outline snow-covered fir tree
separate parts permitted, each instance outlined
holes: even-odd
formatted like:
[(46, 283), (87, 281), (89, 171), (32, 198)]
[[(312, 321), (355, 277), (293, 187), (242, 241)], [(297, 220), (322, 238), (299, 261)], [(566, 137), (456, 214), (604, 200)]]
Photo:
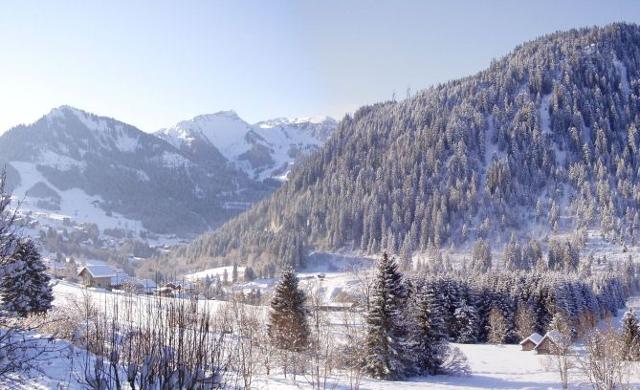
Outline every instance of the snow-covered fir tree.
[(12, 255), (4, 258), (3, 263), (3, 274), (0, 280), (0, 297), (2, 301), (2, 308), (8, 312), (15, 313), (22, 315), (26, 315), (29, 311), (30, 307), (28, 298), (24, 292), (29, 288), (25, 265), (20, 257)]
[(270, 304), (268, 332), (271, 343), (277, 348), (293, 352), (299, 352), (304, 350), (308, 347), (310, 331), (307, 319), (307, 311), (305, 307), (306, 297), (304, 293), (298, 286), (298, 279), (293, 269), (287, 268), (283, 273), (280, 281), (275, 288), (274, 294)]
[(12, 311), (22, 316), (47, 312), (51, 307), (53, 296), (49, 277), (46, 272), (46, 268), (34, 243), (28, 239), (23, 239), (18, 241), (15, 252), (8, 260), (13, 269), (1, 279), (0, 292), (5, 310)]
[(378, 262), (373, 287), (369, 310), (366, 316), (367, 332), (365, 339), (365, 347), (364, 366), (365, 370), (370, 376), (380, 379), (400, 379), (412, 371), (412, 366), (406, 326), (403, 314), (403, 308), (406, 301), (406, 292), (401, 275), (398, 270), (395, 260), (391, 258), (385, 253)]
[(438, 306), (438, 298), (432, 289), (428, 288), (422, 288), (417, 294), (416, 301), (413, 308), (414, 316), (410, 333), (411, 351), (414, 357), (415, 368), (419, 374), (437, 374), (441, 369), (446, 352), (447, 347), (442, 314)]
[(238, 272), (238, 264), (234, 262), (233, 264), (232, 271), (232, 283), (234, 283), (238, 282), (239, 273)]
[(509, 270), (514, 270), (523, 269), (527, 268), (523, 265), (522, 258), (522, 252), (520, 246), (517, 241), (515, 234), (516, 233), (512, 233), (510, 240), (505, 247), (504, 252), (503, 259), (504, 265), (504, 269)]
[(466, 300), (462, 300), (459, 307), (456, 308), (454, 313), (455, 321), (454, 325), (452, 327), (456, 332), (455, 341), (461, 343), (473, 343), (477, 342), (477, 330), (478, 322), (476, 309), (472, 306), (468, 304)]
[(492, 261), (491, 248), (488, 242), (483, 239), (479, 239), (474, 245), (472, 251), (472, 268), (477, 272), (487, 272), (491, 270), (492, 266)]

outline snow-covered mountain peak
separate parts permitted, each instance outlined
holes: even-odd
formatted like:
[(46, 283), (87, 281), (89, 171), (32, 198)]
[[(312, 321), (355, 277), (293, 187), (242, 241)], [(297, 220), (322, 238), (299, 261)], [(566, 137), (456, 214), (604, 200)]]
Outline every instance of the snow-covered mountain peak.
[(87, 130), (103, 132), (109, 129), (117, 128), (121, 129), (123, 124), (111, 118), (102, 117), (68, 105), (62, 105), (51, 110), (44, 118), (49, 126), (49, 127), (60, 128), (64, 128), (69, 120), (78, 119)]
[(331, 125), (335, 126), (337, 124), (336, 120), (330, 117), (326, 116), (315, 116), (311, 117), (301, 117), (289, 118), (283, 117), (275, 118), (264, 121), (259, 122), (254, 125), (263, 128), (268, 128), (280, 126), (301, 125), (307, 125), (311, 124), (316, 125), (322, 124)]
[(157, 135), (179, 148), (183, 146), (189, 147), (193, 145), (194, 141), (199, 140), (209, 143), (217, 148), (223, 155), (229, 159), (234, 155), (235, 151), (241, 148), (246, 134), (251, 130), (251, 126), (240, 118), (234, 111), (222, 111), (212, 114), (199, 115), (189, 120), (182, 121), (169, 128), (160, 130)]
[(173, 127), (160, 130), (156, 135), (180, 149), (202, 149), (203, 143), (213, 146), (231, 163), (244, 171), (251, 177), (260, 180), (271, 177), (283, 178), (295, 159), (317, 149), (326, 140), (336, 127), (336, 121), (327, 117), (305, 118), (276, 118), (251, 125), (239, 117), (235, 111), (223, 111), (215, 113), (197, 116), (192, 119), (180, 122)]
[(214, 113), (208, 114), (199, 115), (193, 118), (192, 121), (203, 121), (214, 120), (218, 118), (226, 118), (232, 120), (237, 120), (242, 121), (238, 114), (233, 110), (225, 110), (219, 111)]

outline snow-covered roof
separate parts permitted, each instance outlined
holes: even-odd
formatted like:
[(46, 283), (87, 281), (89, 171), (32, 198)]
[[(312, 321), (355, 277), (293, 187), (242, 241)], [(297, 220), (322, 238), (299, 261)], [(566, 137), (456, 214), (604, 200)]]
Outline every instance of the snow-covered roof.
[(539, 344), (541, 340), (542, 342), (543, 336), (536, 332), (535, 332), (520, 342), (520, 345), (524, 344), (525, 342), (529, 340), (533, 342), (535, 345)]
[(537, 349), (540, 345), (544, 339), (548, 339), (552, 342), (556, 344), (557, 344), (562, 341), (562, 337), (561, 333), (556, 330), (552, 330), (552, 331), (547, 332), (537, 345), (535, 348)]
[(547, 332), (544, 337), (544, 338), (548, 338), (555, 342), (561, 341), (562, 337), (560, 333), (556, 330), (552, 330), (552, 331)]
[(85, 270), (90, 273), (93, 277), (116, 277), (116, 271), (112, 268), (106, 265), (88, 265), (83, 267), (79, 269), (78, 276)]
[(111, 284), (115, 286), (122, 285), (129, 282), (133, 280), (133, 278), (132, 278), (124, 272), (120, 271), (117, 271), (115, 275), (111, 277)]

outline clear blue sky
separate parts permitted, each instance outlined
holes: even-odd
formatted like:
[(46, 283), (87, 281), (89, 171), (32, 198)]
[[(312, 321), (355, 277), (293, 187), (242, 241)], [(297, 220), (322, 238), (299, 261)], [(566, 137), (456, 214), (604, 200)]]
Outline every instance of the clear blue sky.
[(55, 106), (67, 104), (126, 121), (146, 131), (153, 131), (199, 114), (233, 109), (250, 122), (281, 116), (331, 115), (339, 118), (363, 104), (389, 99), (394, 90), (402, 97), (408, 85), (414, 90), (477, 72), (521, 42), (558, 30), (621, 21), (638, 22), (640, 18), (640, 1), (537, 1), (528, 3), (513, 1), (294, 1), (63, 1), (0, 1), (0, 132), (16, 124), (34, 121)]

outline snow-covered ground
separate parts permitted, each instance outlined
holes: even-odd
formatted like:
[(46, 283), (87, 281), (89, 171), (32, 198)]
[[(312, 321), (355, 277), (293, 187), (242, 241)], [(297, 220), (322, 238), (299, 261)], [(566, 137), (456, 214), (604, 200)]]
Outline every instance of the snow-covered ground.
[[(559, 389), (559, 374), (554, 370), (549, 368), (549, 358), (532, 352), (523, 352), (518, 345), (500, 345), (478, 344), (473, 345), (455, 344), (466, 355), (472, 372), (471, 376), (442, 376), (420, 377), (395, 382), (364, 379), (360, 388), (373, 390), (380, 389), (409, 390), (426, 388), (447, 390), (458, 389)], [(82, 375), (84, 353), (63, 340), (49, 340), (40, 336), (35, 335), (31, 337), (40, 337), (40, 342), (47, 346), (50, 351), (38, 360), (38, 371), (11, 377), (11, 382), (0, 383), (0, 388), (23, 389), (80, 389), (85, 387), (78, 382)], [(99, 307), (103, 304), (108, 305), (128, 299), (126, 295), (113, 293), (98, 289), (87, 289), (71, 283), (62, 282), (54, 287), (55, 300), (53, 305), (59, 305), (70, 299), (82, 297), (85, 293), (90, 294)], [(281, 390), (312, 389), (303, 376), (298, 378), (297, 383), (276, 375), (270, 377), (260, 376), (255, 379), (253, 388)], [(570, 388), (585, 389), (591, 388), (577, 368), (570, 371)], [(629, 382), (632, 388), (640, 388), (640, 375), (636, 366)], [(628, 306), (640, 311), (640, 297), (633, 297), (628, 300)], [(348, 389), (348, 383), (345, 377), (337, 375), (338, 389)], [(201, 303), (213, 309), (224, 303), (218, 301), (205, 301)], [(619, 324), (623, 313), (622, 309), (613, 322)], [(140, 297), (139, 302), (144, 302), (149, 297)]]
[(143, 228), (141, 222), (127, 219), (116, 213), (109, 215), (97, 205), (103, 201), (100, 197), (87, 195), (83, 190), (74, 188), (63, 191), (58, 191), (60, 196), (60, 210), (53, 212), (37, 206), (38, 199), (29, 196), (28, 190), (38, 183), (44, 183), (50, 188), (55, 188), (37, 168), (36, 164), (27, 162), (12, 162), (13, 166), (20, 172), (21, 179), (20, 184), (13, 192), (14, 200), (21, 202), (20, 210), (24, 212), (31, 211), (41, 224), (61, 224), (65, 217), (78, 223), (95, 223), (100, 229), (111, 228), (122, 228), (128, 230), (139, 231)]
[[(207, 277), (212, 278), (218, 278), (222, 279), (225, 272), (225, 270), (230, 281), (231, 279), (233, 270), (233, 266), (225, 266), (223, 267), (218, 267), (206, 269), (202, 271), (197, 272), (185, 275), (185, 279), (194, 281), (206, 279)], [(241, 266), (237, 266), (238, 275), (242, 276), (244, 271), (245, 267)]]

